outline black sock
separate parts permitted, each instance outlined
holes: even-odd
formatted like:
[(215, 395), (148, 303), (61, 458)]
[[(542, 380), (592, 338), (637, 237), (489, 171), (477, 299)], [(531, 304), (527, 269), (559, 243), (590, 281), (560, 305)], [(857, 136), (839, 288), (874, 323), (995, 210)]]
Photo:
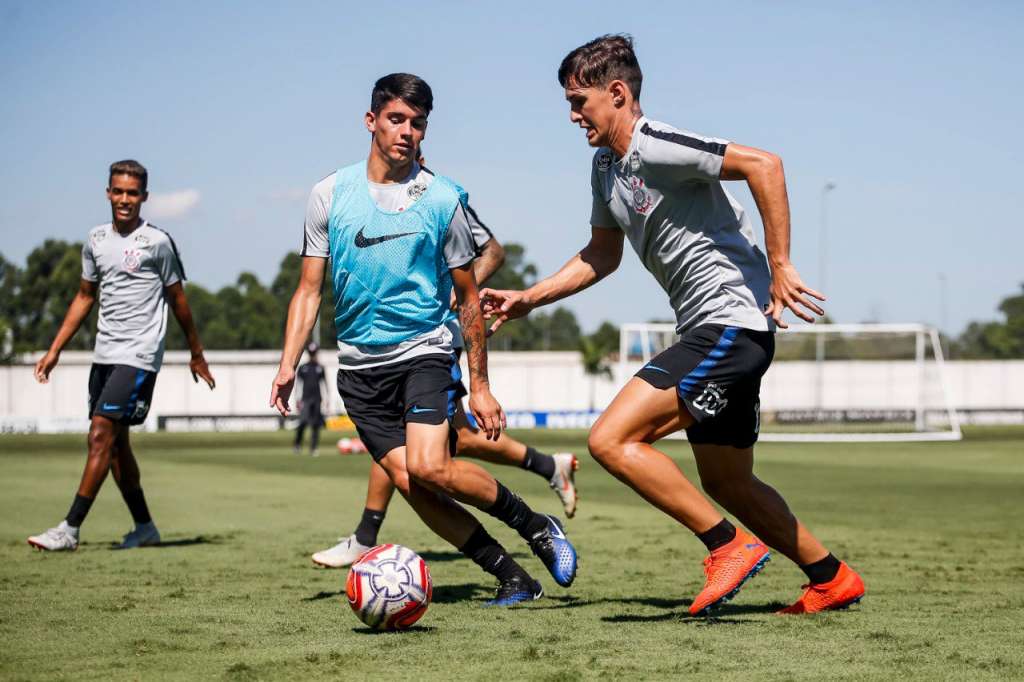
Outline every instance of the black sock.
[(319, 442), (319, 437), (320, 427), (313, 426), (311, 431), (311, 435), (310, 450), (313, 451), (317, 450)]
[(546, 480), (550, 480), (555, 475), (555, 464), (552, 456), (542, 453), (527, 445), (525, 457), (521, 466), (525, 469), (534, 473), (540, 476)]
[(494, 576), (502, 582), (516, 575), (527, 575), (523, 569), (511, 558), (503, 547), (486, 531), (482, 525), (478, 525), (469, 538), (458, 550), (488, 573)]
[(368, 508), (364, 508), (363, 514), (354, 534), (357, 542), (362, 545), (371, 547), (376, 545), (379, 531), (385, 517), (385, 511), (379, 511)]
[(65, 519), (69, 526), (76, 527), (80, 527), (89, 511), (93, 503), (94, 499), (85, 497), (77, 494), (76, 495)]
[(800, 566), (801, 570), (805, 573), (812, 584), (819, 584), (829, 582), (835, 577), (839, 570), (841, 562), (830, 553), (826, 557), (818, 561), (808, 564)]
[(525, 540), (529, 541), (533, 534), (546, 527), (548, 521), (546, 517), (540, 514), (533, 512), (519, 496), (513, 493), (500, 483), (496, 481), (497, 487), (497, 495), (495, 503), (483, 511), (497, 518), (518, 532)]
[(728, 520), (723, 518), (723, 520), (713, 527), (705, 532), (696, 534), (698, 538), (703, 542), (709, 551), (712, 551), (731, 542), (736, 536), (736, 528)]
[(138, 488), (133, 490), (121, 490), (122, 496), (136, 524), (144, 524), (152, 521), (144, 495), (142, 488)]
[(295, 432), (294, 447), (297, 448), (301, 447), (305, 426), (303, 423), (300, 423), (296, 429)]

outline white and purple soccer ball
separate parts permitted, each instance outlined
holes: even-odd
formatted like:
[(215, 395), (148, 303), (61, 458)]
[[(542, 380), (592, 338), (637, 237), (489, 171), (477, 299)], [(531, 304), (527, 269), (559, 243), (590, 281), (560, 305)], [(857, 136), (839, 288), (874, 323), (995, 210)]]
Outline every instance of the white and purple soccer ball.
[(432, 583), (428, 567), (424, 560), (412, 550), (401, 545), (385, 544), (375, 547), (363, 554), (350, 568), (346, 583), (346, 593), (350, 606), (360, 620), (369, 627), (379, 630), (396, 630), (408, 628), (418, 621), (426, 611), (432, 596)]

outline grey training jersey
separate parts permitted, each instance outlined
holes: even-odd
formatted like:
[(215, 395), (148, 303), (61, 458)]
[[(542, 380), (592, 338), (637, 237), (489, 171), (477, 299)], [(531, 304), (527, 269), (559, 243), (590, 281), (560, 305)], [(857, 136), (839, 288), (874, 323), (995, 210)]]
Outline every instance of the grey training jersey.
[(99, 317), (93, 361), (99, 364), (121, 364), (155, 372), (159, 371), (162, 360), (167, 322), (167, 305), (164, 293), (165, 288), (185, 279), (183, 267), (174, 242), (166, 232), (144, 222), (128, 235), (121, 235), (110, 223), (92, 228), (82, 250), (82, 279), (99, 283)]
[(724, 189), (719, 177), (728, 140), (704, 137), (642, 117), (636, 122), (629, 148), (623, 158), (617, 160), (609, 148), (601, 148), (595, 153), (592, 171), (593, 200), (591, 222), (594, 227), (620, 227), (643, 262), (669, 296), (679, 333), (698, 325), (713, 323), (771, 332), (775, 325), (763, 314), (769, 303), (770, 273), (765, 255), (757, 246), (750, 221), (740, 204)]
[[(457, 320), (450, 319), (439, 327), (396, 344), (388, 345), (353, 345), (338, 340), (339, 368), (344, 369), (361, 369), (404, 361), (420, 355), (435, 353), (450, 353), (463, 346)], [(449, 268), (462, 267), (473, 260), (492, 235), (468, 205), (465, 210), (460, 204), (456, 209), (446, 234), (444, 252)], [(307, 204), (302, 256), (329, 257), (328, 230), (336, 174), (331, 174), (314, 186)], [(434, 173), (414, 163), (409, 176), (403, 182), (386, 184), (368, 183), (373, 200), (381, 210), (392, 212), (404, 211), (418, 199), (433, 180)]]

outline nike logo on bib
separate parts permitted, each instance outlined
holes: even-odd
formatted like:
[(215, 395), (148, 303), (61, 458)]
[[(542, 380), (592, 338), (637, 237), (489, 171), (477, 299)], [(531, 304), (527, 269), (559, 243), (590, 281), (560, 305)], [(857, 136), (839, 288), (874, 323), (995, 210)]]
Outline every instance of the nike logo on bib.
[(372, 237), (368, 238), (364, 236), (363, 231), (363, 227), (356, 235), (354, 241), (356, 247), (360, 248), (364, 248), (390, 240), (406, 236), (418, 234), (414, 232), (401, 233), (385, 235), (378, 237)]

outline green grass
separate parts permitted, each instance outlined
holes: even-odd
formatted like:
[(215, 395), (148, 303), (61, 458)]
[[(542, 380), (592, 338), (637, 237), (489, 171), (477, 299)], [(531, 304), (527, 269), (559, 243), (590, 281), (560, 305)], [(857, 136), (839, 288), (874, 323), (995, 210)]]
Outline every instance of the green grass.
[[(860, 570), (868, 585), (868, 598), (848, 612), (787, 619), (771, 613), (797, 596), (804, 576), (779, 555), (714, 619), (691, 619), (685, 609), (701, 584), (702, 545), (584, 457), (579, 475), (582, 508), (567, 528), (581, 555), (578, 582), (569, 590), (559, 589), (516, 536), (487, 516), (484, 522), (550, 590), (546, 599), (512, 611), (482, 608), (492, 589), (490, 579), (422, 527), (403, 501), (395, 500), (380, 537), (420, 550), (428, 561), (436, 584), (434, 602), (415, 631), (375, 635), (361, 626), (343, 600), (343, 572), (314, 569), (307, 556), (353, 528), (363, 505), (367, 456), (301, 458), (290, 455), (285, 435), (140, 435), (135, 440), (150, 506), (168, 544), (129, 552), (109, 551), (131, 521), (111, 480), (107, 482), (83, 530), (83, 544), (76, 554), (44, 554), (29, 550), (24, 537), (58, 522), (72, 499), (83, 461), (83, 437), (1, 437), (0, 453), (0, 679), (333, 679), (389, 676), (400, 679), (668, 679), (698, 675), (718, 679), (1008, 679), (1024, 675), (1024, 430), (972, 430), (962, 443), (835, 445), (762, 444), (758, 449), (758, 474), (781, 490), (802, 519), (838, 554)], [(497, 475), (541, 511), (558, 511), (556, 498), (528, 473), (494, 466)], [(583, 448), (583, 433), (517, 433), (541, 449)], [(685, 442), (669, 442), (665, 448), (693, 475)]]

